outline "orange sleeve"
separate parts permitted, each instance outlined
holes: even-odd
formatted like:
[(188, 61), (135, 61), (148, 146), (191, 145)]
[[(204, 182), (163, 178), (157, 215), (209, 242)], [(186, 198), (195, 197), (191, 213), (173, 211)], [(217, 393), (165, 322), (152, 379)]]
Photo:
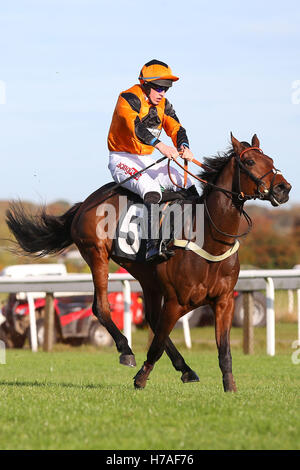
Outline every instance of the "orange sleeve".
[(174, 145), (178, 150), (183, 144), (187, 147), (189, 147), (189, 143), (187, 135), (185, 130), (180, 123), (178, 118), (173, 107), (170, 102), (166, 98), (165, 103), (165, 107), (163, 119), (163, 127), (167, 135), (171, 138)]
[(171, 138), (173, 143), (176, 148), (177, 146), (177, 134), (181, 126), (180, 123), (175, 120), (172, 117), (164, 115), (163, 123), (163, 127), (167, 135)]
[(118, 122), (118, 129), (121, 134), (122, 138), (132, 139), (135, 135), (134, 122), (138, 114), (134, 109), (132, 109), (128, 102), (120, 94), (117, 104), (115, 112), (115, 118)]

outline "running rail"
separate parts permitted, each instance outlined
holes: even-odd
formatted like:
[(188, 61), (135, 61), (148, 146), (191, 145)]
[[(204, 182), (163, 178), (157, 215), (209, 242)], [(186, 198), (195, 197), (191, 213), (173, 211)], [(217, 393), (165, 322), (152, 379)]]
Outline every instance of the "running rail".
[[(244, 270), (240, 271), (239, 278), (235, 288), (236, 290), (250, 293), (259, 290), (265, 290), (267, 302), (266, 340), (267, 346), (266, 351), (268, 355), (275, 356), (275, 310), (274, 306), (275, 294), (275, 289), (292, 290), (297, 290), (298, 310), (297, 309), (298, 328), (298, 343), (300, 346), (300, 269), (291, 269), (289, 270)], [(32, 351), (37, 351), (38, 347), (37, 342), (34, 303), (34, 293), (42, 293), (51, 294), (65, 292), (71, 292), (76, 293), (80, 292), (89, 293), (93, 293), (94, 289), (91, 274), (68, 274), (66, 275), (28, 276), (23, 278), (6, 276), (0, 276), (0, 292), (12, 293), (25, 292), (28, 298), (31, 330), (31, 339)], [(116, 273), (109, 273), (108, 292), (118, 292), (122, 291), (124, 296), (124, 333), (130, 345), (132, 340), (131, 333), (131, 314), (130, 310), (131, 296), (131, 292), (139, 292), (142, 290), (140, 285), (130, 274)], [(187, 348), (192, 348), (190, 332), (188, 321), (189, 313), (181, 319)]]

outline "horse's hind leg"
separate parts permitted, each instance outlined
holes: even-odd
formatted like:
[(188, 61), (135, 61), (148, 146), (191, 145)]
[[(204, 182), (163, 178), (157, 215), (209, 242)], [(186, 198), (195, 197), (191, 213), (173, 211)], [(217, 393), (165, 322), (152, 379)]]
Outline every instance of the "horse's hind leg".
[[(172, 364), (176, 371), (180, 371), (182, 374), (181, 379), (183, 383), (194, 382), (198, 382), (199, 378), (195, 372), (187, 365), (183, 357), (179, 352), (169, 337), (165, 341), (165, 350), (172, 363)], [(143, 292), (144, 294), (145, 309), (145, 313), (146, 319), (150, 326), (153, 332), (155, 332), (155, 324), (157, 323), (160, 312), (162, 307), (161, 305), (162, 297), (160, 293), (144, 288)]]
[(130, 347), (129, 347), (127, 338), (121, 333), (111, 318), (110, 309), (107, 295), (108, 273), (108, 259), (103, 259), (98, 257), (92, 264), (91, 267), (94, 285), (95, 288), (94, 299), (92, 310), (94, 314), (102, 325), (106, 328), (113, 338), (115, 342), (117, 349), (121, 354), (120, 359), (121, 364), (133, 367), (136, 366), (135, 357)]

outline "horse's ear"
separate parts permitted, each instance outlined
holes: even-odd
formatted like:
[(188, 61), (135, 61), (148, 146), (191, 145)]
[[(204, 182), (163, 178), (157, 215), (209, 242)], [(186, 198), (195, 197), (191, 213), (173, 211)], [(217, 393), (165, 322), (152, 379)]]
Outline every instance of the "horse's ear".
[(242, 151), (244, 148), (242, 144), (233, 136), (232, 131), (231, 134), (231, 140), (233, 147), (234, 150), (237, 155), (240, 155)]
[(260, 148), (258, 147), (260, 147), (260, 143), (258, 138), (256, 134), (254, 134), (252, 138), (252, 146)]

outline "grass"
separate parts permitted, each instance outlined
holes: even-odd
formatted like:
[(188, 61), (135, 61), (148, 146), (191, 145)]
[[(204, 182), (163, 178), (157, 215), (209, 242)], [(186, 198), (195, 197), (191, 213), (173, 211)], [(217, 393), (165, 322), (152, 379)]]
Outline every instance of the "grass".
[[(299, 437), (300, 431), (299, 406), (300, 364), (296, 365), (291, 362), (291, 344), (297, 337), (297, 326), (293, 324), (277, 324), (276, 357), (270, 357), (265, 354), (265, 328), (255, 329), (255, 354), (247, 357), (241, 353), (241, 329), (232, 329), (232, 350), (234, 371), (239, 393), (226, 395), (223, 391), (212, 327), (192, 330), (193, 349), (189, 351), (184, 346), (182, 329), (173, 331), (173, 338), (189, 364), (200, 375), (200, 383), (182, 384), (178, 373), (171, 366), (165, 354), (155, 367), (145, 390), (135, 392), (132, 379), (137, 370), (120, 366), (115, 348), (100, 351), (88, 346), (73, 348), (63, 345), (57, 345), (52, 353), (39, 352), (34, 354), (29, 350), (7, 350), (6, 365), (0, 365), (0, 449), (151, 449), (155, 450), (234, 449), (300, 449)], [(139, 368), (145, 358), (145, 346), (147, 342), (147, 331), (136, 331), (133, 336), (133, 343)]]

